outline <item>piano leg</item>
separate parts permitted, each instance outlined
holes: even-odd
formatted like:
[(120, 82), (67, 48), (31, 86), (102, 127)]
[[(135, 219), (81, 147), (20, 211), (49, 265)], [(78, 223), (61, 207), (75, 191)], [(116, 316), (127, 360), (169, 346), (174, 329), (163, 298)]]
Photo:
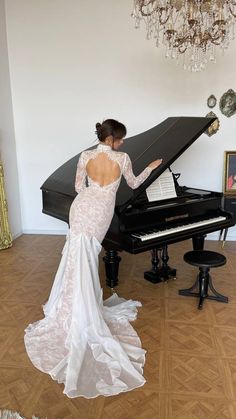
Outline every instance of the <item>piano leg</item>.
[(144, 278), (149, 281), (153, 283), (157, 283), (162, 282), (162, 279), (159, 272), (159, 265), (158, 248), (154, 248), (151, 250), (152, 258), (151, 260), (152, 264), (152, 269), (149, 271), (144, 272)]
[(199, 236), (194, 236), (192, 239), (193, 246), (193, 250), (203, 250), (204, 248), (204, 242), (206, 235), (197, 235)]
[(108, 287), (113, 288), (118, 285), (118, 279), (119, 263), (122, 257), (118, 256), (118, 252), (115, 250), (110, 249), (106, 251), (106, 256), (103, 257), (103, 261), (105, 262), (106, 278), (106, 283)]
[(176, 270), (175, 268), (171, 268), (168, 264), (169, 257), (168, 254), (168, 249), (167, 245), (165, 245), (162, 250), (162, 268), (161, 266), (160, 273), (161, 277), (165, 279), (166, 280), (171, 278), (172, 277), (176, 278)]
[(158, 257), (158, 248), (156, 248), (152, 249), (152, 269), (149, 271), (144, 272), (144, 278), (149, 281), (153, 283), (157, 283), (162, 282), (176, 276), (176, 269), (173, 269), (169, 267), (168, 262), (169, 258), (167, 245), (162, 248), (162, 265), (160, 268), (159, 263), (160, 261)]
[(222, 247), (223, 248), (225, 244), (226, 238), (228, 232), (228, 228), (225, 228), (224, 233)]

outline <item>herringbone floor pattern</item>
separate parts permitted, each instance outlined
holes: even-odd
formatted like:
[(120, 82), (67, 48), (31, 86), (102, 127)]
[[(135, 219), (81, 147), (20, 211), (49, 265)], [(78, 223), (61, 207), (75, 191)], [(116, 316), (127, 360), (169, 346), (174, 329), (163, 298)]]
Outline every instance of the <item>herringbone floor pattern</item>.
[[(206, 241), (206, 249), (219, 251), (226, 255), (228, 264), (211, 272), (216, 289), (229, 297), (229, 305), (212, 301), (205, 301), (203, 311), (197, 310), (197, 303), (195, 299), (178, 295), (178, 289), (185, 288), (191, 285), (196, 275), (196, 270), (183, 262), (183, 254), (192, 247), (189, 241), (169, 246), (170, 265), (177, 268), (177, 280), (155, 285), (143, 280), (143, 272), (150, 268), (150, 254), (130, 255), (123, 252), (120, 267), (118, 294), (126, 298), (139, 299), (144, 304), (134, 325), (140, 336), (143, 346), (147, 351), (147, 357), (144, 373), (147, 383), (139, 389), (113, 397), (100, 397), (89, 400), (83, 398), (69, 399), (63, 395), (63, 385), (58, 384), (32, 366), (26, 354), (23, 343), (23, 330), (29, 324), (43, 317), (41, 305), (47, 300), (60, 257), (65, 238), (61, 236), (24, 235), (15, 240), (12, 248), (0, 252), (0, 302), (1, 306), (0, 329), (0, 408), (16, 410), (27, 418), (34, 414), (40, 418), (59, 419), (236, 419), (236, 242), (227, 242), (223, 251), (219, 242)], [(110, 295), (110, 290), (105, 287), (105, 279), (104, 268), (101, 253), (100, 274), (105, 299)]]

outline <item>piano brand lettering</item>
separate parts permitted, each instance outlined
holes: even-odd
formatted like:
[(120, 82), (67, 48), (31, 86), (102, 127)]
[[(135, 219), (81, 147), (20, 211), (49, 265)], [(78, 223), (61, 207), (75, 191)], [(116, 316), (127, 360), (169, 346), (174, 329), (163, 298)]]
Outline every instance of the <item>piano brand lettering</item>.
[(165, 221), (167, 222), (180, 219), (188, 218), (189, 216), (188, 212), (187, 214), (183, 214), (179, 215), (166, 218)]

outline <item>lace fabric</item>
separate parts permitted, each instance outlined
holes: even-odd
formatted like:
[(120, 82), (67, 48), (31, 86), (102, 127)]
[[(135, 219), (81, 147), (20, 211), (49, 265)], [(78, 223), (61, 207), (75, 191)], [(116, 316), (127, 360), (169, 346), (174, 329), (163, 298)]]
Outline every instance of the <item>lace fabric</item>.
[(77, 168), (75, 183), (75, 187), (77, 194), (86, 187), (86, 165), (90, 159), (95, 159), (99, 153), (105, 153), (108, 158), (118, 163), (120, 168), (121, 173), (119, 178), (117, 180), (117, 184), (115, 190), (115, 192), (118, 188), (120, 182), (118, 182), (121, 178), (122, 173), (126, 180), (128, 185), (133, 189), (138, 188), (150, 174), (152, 170), (150, 167), (145, 168), (138, 177), (134, 175), (132, 169), (132, 164), (129, 156), (127, 153), (119, 152), (112, 150), (110, 146), (103, 144), (99, 144), (96, 149), (90, 150), (85, 151), (81, 153), (78, 163)]
[[(27, 352), (32, 362), (38, 369), (51, 375), (53, 379), (64, 384), (64, 393), (69, 397), (81, 397), (92, 398), (100, 395), (109, 396), (141, 386), (146, 382), (143, 376), (143, 368), (146, 350), (142, 349), (140, 339), (130, 323), (137, 317), (137, 307), (141, 306), (141, 302), (122, 299), (116, 294), (104, 301), (98, 274), (98, 256), (101, 250), (101, 243), (109, 227), (114, 211), (116, 192), (123, 174), (130, 187), (137, 188), (147, 177), (151, 173), (151, 168), (146, 168), (139, 176), (135, 177), (132, 171), (132, 166), (129, 156), (125, 153), (113, 151), (109, 146), (99, 144), (96, 149), (82, 152), (80, 157), (76, 173), (75, 188), (78, 193), (71, 206), (69, 219), (70, 227), (58, 269), (49, 298), (44, 307), (45, 318), (28, 326), (25, 332), (25, 344)], [(108, 158), (117, 162), (120, 168), (120, 175), (116, 180), (105, 186), (101, 186), (86, 175), (86, 165), (90, 159), (95, 159), (99, 153), (104, 153)], [(86, 184), (86, 176), (88, 180), (88, 188)]]

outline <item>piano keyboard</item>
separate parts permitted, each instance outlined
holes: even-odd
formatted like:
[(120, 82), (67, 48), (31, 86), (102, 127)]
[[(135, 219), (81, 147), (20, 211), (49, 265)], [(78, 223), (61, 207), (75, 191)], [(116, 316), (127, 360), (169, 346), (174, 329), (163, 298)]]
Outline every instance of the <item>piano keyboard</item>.
[(202, 226), (206, 226), (226, 220), (226, 217), (222, 216), (218, 216), (220, 217), (217, 217), (200, 221), (189, 224), (184, 225), (159, 231), (151, 230), (145, 233), (145, 232), (138, 233), (132, 234), (132, 236), (138, 238), (142, 241), (144, 241), (169, 235), (173, 234), (187, 230), (194, 229)]

